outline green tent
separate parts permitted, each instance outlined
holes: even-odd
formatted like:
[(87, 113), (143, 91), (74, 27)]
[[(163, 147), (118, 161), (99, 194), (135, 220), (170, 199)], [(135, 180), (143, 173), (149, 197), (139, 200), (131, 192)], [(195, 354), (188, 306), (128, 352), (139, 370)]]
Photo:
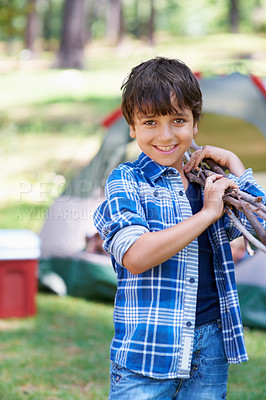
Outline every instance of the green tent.
[(235, 269), (236, 279), (242, 316), (243, 324), (250, 327), (262, 328), (266, 328), (266, 254), (261, 251), (257, 251), (255, 255), (251, 257), (247, 257), (235, 264)]

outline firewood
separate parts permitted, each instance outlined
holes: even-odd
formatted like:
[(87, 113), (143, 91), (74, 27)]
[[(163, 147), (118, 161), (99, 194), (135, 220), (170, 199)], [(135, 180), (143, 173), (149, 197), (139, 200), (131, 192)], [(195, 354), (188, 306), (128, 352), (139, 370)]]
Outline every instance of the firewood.
[[(258, 218), (266, 220), (266, 207), (262, 202), (262, 196), (254, 196), (249, 193), (239, 190), (228, 188), (225, 192), (223, 199), (224, 201), (224, 209), (236, 227), (237, 227), (244, 237), (247, 249), (250, 255), (252, 252), (249, 242), (253, 244), (256, 248), (261, 250), (266, 253), (266, 232)], [(205, 186), (205, 182), (207, 177), (213, 174), (221, 174), (226, 177), (228, 176), (224, 169), (213, 160), (211, 159), (204, 159), (197, 168), (194, 168), (189, 172), (185, 174), (189, 181), (198, 183), (203, 187)], [(248, 231), (237, 216), (239, 212), (243, 212), (250, 224), (253, 228), (257, 238)], [(193, 141), (191, 148), (185, 155), (185, 161), (188, 162), (191, 155), (191, 150), (197, 150), (202, 149)]]

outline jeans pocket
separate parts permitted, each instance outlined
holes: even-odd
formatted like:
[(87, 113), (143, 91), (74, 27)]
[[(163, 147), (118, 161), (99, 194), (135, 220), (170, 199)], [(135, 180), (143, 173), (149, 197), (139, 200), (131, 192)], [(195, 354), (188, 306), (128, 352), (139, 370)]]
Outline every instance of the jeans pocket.
[(201, 377), (202, 382), (207, 385), (218, 385), (223, 384), (227, 382), (228, 372), (228, 362), (225, 354), (223, 338), (222, 331), (218, 320), (216, 323), (211, 325), (204, 328), (202, 333), (200, 354), (198, 362), (198, 372)]
[(209, 357), (209, 359), (202, 361), (200, 371), (201, 369), (202, 374), (202, 378), (205, 382), (206, 385), (211, 385), (215, 384), (217, 385), (222, 384), (226, 384), (227, 383), (228, 375), (228, 363), (226, 359), (216, 358), (218, 359), (210, 359)]

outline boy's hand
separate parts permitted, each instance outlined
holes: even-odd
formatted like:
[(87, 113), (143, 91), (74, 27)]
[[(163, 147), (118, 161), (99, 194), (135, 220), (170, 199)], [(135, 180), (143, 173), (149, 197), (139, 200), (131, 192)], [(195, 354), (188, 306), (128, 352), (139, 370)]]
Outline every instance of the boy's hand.
[(210, 158), (214, 160), (218, 164), (222, 167), (226, 168), (233, 174), (237, 176), (241, 176), (245, 171), (245, 167), (240, 160), (233, 152), (220, 148), (212, 146), (207, 145), (199, 150), (197, 150), (193, 153), (189, 162), (185, 164), (184, 168), (184, 172), (189, 172), (192, 168), (196, 168), (200, 163), (204, 159)]
[(229, 179), (225, 178), (221, 175), (216, 174), (210, 176), (206, 179), (204, 191), (204, 204), (202, 210), (208, 213), (211, 217), (214, 222), (222, 216), (224, 211), (224, 205), (223, 198), (226, 189), (230, 187), (238, 190), (238, 185), (233, 181)]

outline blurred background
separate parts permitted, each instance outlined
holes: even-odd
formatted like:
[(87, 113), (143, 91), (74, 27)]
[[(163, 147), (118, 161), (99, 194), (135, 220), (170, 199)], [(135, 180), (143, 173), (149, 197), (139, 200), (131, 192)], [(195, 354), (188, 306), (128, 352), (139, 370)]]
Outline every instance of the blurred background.
[[(0, 227), (5, 228), (17, 228), (26, 227), (38, 232), (42, 225), (47, 208), (62, 191), (65, 185), (96, 153), (105, 134), (100, 121), (120, 103), (120, 87), (124, 78), (133, 66), (140, 62), (157, 55), (179, 58), (188, 64), (193, 71), (208, 76), (227, 74), (237, 71), (245, 75), (254, 74), (265, 80), (266, 74), (266, 0), (199, 0), (195, 2), (190, 0), (68, 0), (0, 0), (0, 141), (2, 190), (0, 196)], [(199, 143), (222, 145), (236, 152), (248, 166), (259, 172), (266, 171), (266, 160), (265, 138), (257, 128), (241, 120), (211, 115), (203, 119), (198, 138)]]
[[(101, 146), (105, 139), (105, 164), (119, 146), (119, 135), (114, 149), (107, 144), (111, 126), (102, 122), (120, 106), (120, 89), (122, 82), (133, 66), (155, 56), (173, 57), (183, 60), (200, 79), (200, 83), (231, 76), (238, 77), (240, 83), (225, 93), (215, 112), (211, 110), (212, 99), (218, 100), (229, 81), (220, 81), (219, 91), (214, 85), (213, 97), (205, 99), (206, 108), (199, 126), (198, 145), (216, 145), (234, 151), (248, 167), (253, 169), (258, 182), (266, 187), (266, 18), (266, 0), (28, 0), (0, 0), (0, 172), (1, 180), (0, 203), (0, 229), (27, 229), (39, 235), (46, 221), (50, 221), (49, 209), (77, 175), (98, 155), (94, 168), (101, 170)], [(106, 399), (108, 395), (109, 346), (112, 336), (112, 303), (116, 282), (112, 269), (96, 262), (88, 263), (88, 255), (82, 251), (77, 269), (77, 258), (56, 258), (56, 268), (64, 274), (67, 269), (73, 279), (75, 273), (82, 271), (75, 283), (93, 291), (103, 275), (107, 276), (104, 289), (108, 291), (109, 298), (107, 302), (86, 301), (78, 297), (91, 299), (90, 295), (67, 289), (72, 296), (48, 296), (38, 293), (35, 319), (0, 319), (1, 342), (0, 347), (0, 399), (5, 400), (57, 400)], [(229, 400), (261, 400), (265, 394), (265, 329), (265, 280), (257, 274), (261, 289), (259, 298), (249, 293), (247, 299), (253, 300), (246, 337), (251, 362), (232, 368), (229, 383)], [(77, 217), (71, 210), (64, 210), (60, 236), (69, 251), (63, 223), (73, 221), (68, 239), (73, 243), (77, 237)], [(239, 115), (230, 115), (230, 109), (234, 104), (236, 92), (244, 105)], [(84, 277), (92, 264), (95, 272), (101, 267), (101, 278)], [(127, 127), (117, 128), (116, 120), (113, 127), (121, 130), (121, 140), (126, 143)], [(260, 318), (261, 325), (252, 325), (252, 317)], [(39, 271), (46, 271), (46, 264), (39, 261)], [(85, 203), (86, 209), (91, 211), (96, 204)], [(85, 245), (83, 213), (79, 219), (83, 221), (82, 239)], [(137, 150), (130, 145), (129, 153), (135, 155)], [(12, 245), (17, 246), (20, 240), (18, 236)], [(263, 308), (254, 312), (259, 303)], [(51, 234), (57, 229), (52, 225)], [(242, 293), (247, 294), (246, 285)], [(222, 112), (229, 107), (229, 113)]]

